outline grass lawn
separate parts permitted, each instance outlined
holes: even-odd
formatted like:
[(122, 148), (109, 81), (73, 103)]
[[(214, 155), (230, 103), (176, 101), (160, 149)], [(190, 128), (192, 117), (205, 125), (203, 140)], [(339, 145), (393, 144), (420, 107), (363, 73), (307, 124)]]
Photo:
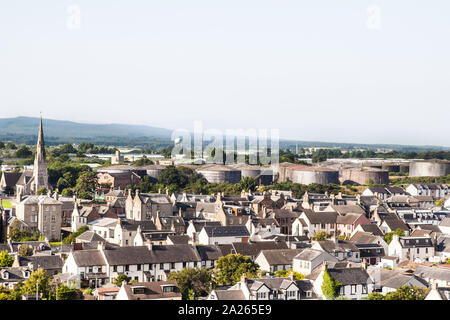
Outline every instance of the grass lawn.
[(61, 244), (61, 242), (50, 242), (48, 243), (52, 246), (60, 246)]
[(6, 200), (2, 200), (2, 207), (5, 208), (12, 208), (12, 206), (11, 202)]

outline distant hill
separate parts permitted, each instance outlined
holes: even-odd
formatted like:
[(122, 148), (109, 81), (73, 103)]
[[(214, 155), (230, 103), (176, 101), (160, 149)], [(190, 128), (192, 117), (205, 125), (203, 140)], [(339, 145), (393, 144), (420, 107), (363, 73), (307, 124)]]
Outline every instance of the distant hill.
[[(172, 130), (141, 125), (113, 124), (93, 124), (79, 123), (68, 121), (44, 119), (44, 125), (45, 135), (49, 137), (68, 138), (88, 138), (111, 137), (141, 137), (143, 136), (159, 138), (170, 138)], [(13, 135), (33, 136), (37, 135), (39, 124), (39, 118), (27, 117), (18, 117), (14, 118), (0, 118), (0, 136)]]
[[(59, 120), (44, 119), (44, 129), (46, 145), (57, 145), (67, 143), (74, 143), (89, 142), (99, 145), (136, 147), (148, 147), (155, 148), (173, 145), (171, 138), (172, 131), (168, 129), (142, 125), (114, 124), (90, 124)], [(399, 151), (413, 151), (417, 152), (428, 151), (450, 150), (450, 147), (432, 146), (422, 146), (379, 144), (335, 143), (331, 142), (307, 141), (280, 139), (280, 148), (295, 150), (296, 148), (315, 147), (339, 148), (348, 149), (359, 148), (376, 150), (378, 148), (384, 148), (393, 149)], [(36, 142), (39, 123), (39, 118), (29, 117), (18, 117), (14, 118), (0, 118), (0, 141), (10, 141), (21, 144), (34, 145)]]

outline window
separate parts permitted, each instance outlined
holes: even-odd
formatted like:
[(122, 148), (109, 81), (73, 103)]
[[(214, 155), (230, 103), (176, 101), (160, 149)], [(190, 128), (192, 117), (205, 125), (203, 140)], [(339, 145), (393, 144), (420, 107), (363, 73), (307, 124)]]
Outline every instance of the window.
[(117, 272), (117, 265), (114, 265), (113, 268), (113, 272)]
[(171, 269), (175, 269), (175, 263), (171, 263)]
[(137, 266), (137, 270), (140, 271), (141, 269), (141, 264), (138, 264)]
[(367, 294), (367, 285), (363, 285), (362, 288), (362, 292), (363, 294)]
[(160, 270), (164, 269), (164, 263), (160, 263)]
[(174, 287), (172, 286), (163, 286), (163, 292), (174, 292)]
[(125, 265), (125, 271), (129, 271), (129, 265)]
[(351, 285), (351, 294), (356, 294), (356, 290), (357, 286), (355, 285)]
[(93, 273), (93, 267), (89, 267), (89, 273)]
[(52, 220), (51, 218), (52, 222), (54, 222), (56, 221), (56, 218), (53, 214), (52, 216)]
[(421, 253), (420, 252), (420, 250), (421, 249), (417, 248), (417, 254)]
[(306, 297), (308, 298), (312, 297), (312, 292), (310, 291), (306, 291)]
[(55, 227), (53, 224), (51, 227), (51, 231), (54, 232), (55, 231)]

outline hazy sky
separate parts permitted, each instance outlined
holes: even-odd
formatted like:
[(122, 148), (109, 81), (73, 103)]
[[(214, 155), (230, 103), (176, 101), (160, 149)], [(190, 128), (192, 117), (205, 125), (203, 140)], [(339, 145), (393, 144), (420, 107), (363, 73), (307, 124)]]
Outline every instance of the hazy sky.
[[(407, 0), (308, 0), (167, 0), (161, 1), (73, 0), (23, 0), (0, 2), (0, 117), (38, 116), (40, 111), (48, 118), (97, 123), (120, 123), (145, 124), (162, 127), (192, 129), (194, 120), (202, 120), (204, 128), (280, 128), (280, 137), (307, 140), (346, 142), (450, 145), (450, 0), (423, 1)], [(78, 29), (76, 10), (80, 8), (80, 24)]]

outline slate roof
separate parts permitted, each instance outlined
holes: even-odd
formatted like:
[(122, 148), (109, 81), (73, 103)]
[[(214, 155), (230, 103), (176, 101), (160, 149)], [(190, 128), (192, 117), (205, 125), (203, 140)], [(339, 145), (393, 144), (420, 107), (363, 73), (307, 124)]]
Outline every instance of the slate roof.
[(249, 237), (250, 235), (248, 229), (244, 226), (205, 226), (203, 228), (209, 237)]
[(430, 237), (400, 237), (399, 239), (401, 244), (403, 248), (408, 248), (427, 247), (433, 247), (433, 244)]
[(193, 221), (194, 229), (195, 227), (195, 232), (200, 232), (203, 228), (205, 226), (210, 226), (217, 227), (221, 226), (221, 223), (218, 221)]
[(79, 240), (87, 242), (95, 242), (93, 241), (101, 242), (105, 242), (105, 239), (104, 239), (99, 235), (93, 231), (87, 230), (89, 231), (86, 231), (77, 237), (76, 240)]
[(331, 208), (341, 215), (345, 215), (350, 213), (354, 213), (365, 214), (365, 211), (361, 206), (357, 205), (331, 205)]
[(333, 268), (327, 270), (331, 277), (343, 285), (362, 284), (367, 284), (368, 279), (370, 279), (369, 275), (365, 269), (361, 268), (356, 268), (350, 267), (352, 268)]
[(15, 187), (18, 181), (22, 174), (21, 172), (3, 172), (3, 176), (5, 181), (6, 186), (13, 187)]
[(303, 249), (277, 249), (273, 250), (262, 250), (259, 255), (264, 255), (265, 258), (269, 265), (292, 265), (293, 258), (299, 254)]
[(342, 215), (337, 216), (336, 223), (339, 224), (350, 225), (354, 224), (356, 220), (360, 218), (364, 214), (354, 213), (348, 213), (344, 216), (340, 216)]
[(215, 294), (216, 294), (218, 300), (247, 300), (242, 292), (243, 291), (238, 289), (236, 290), (215, 290)]
[(408, 231), (409, 229), (408, 227), (402, 220), (398, 219), (385, 219), (384, 221), (391, 230), (394, 231), (397, 229), (402, 229), (400, 230)]
[(294, 257), (295, 260), (312, 261), (323, 253), (323, 251), (315, 249), (309, 248), (304, 248), (299, 254)]
[(33, 265), (33, 269), (42, 268), (45, 270), (52, 269), (62, 269), (64, 262), (62, 258), (58, 255), (37, 255), (33, 256), (21, 257), (19, 256), (17, 257), (19, 266), (28, 266), (29, 264)]
[(364, 232), (368, 232), (373, 234), (374, 235), (382, 236), (384, 235), (380, 228), (375, 224), (371, 223), (372, 224), (364, 224), (360, 225), (360, 227)]
[(415, 269), (414, 275), (416, 275), (422, 278), (437, 279), (437, 280), (450, 281), (450, 268), (441, 267), (437, 266), (420, 266)]
[(223, 255), (227, 255), (231, 253), (245, 255), (243, 256), (255, 257), (259, 254), (261, 250), (282, 249), (288, 249), (286, 242), (282, 241), (262, 241), (258, 242), (246, 242), (248, 243), (241, 242), (237, 242), (230, 244), (222, 245), (218, 245)]
[[(166, 299), (181, 298), (181, 293), (179, 289), (176, 281), (167, 281), (143, 282), (132, 283), (123, 285), (129, 300), (149, 300)], [(164, 286), (171, 286), (175, 287), (173, 292), (164, 292), (163, 289)], [(133, 293), (133, 288), (137, 288), (141, 289), (140, 293)]]
[(170, 235), (169, 234), (168, 239), (170, 239), (173, 244), (188, 244), (190, 239), (188, 235)]
[[(13, 283), (26, 280), (24, 272), (29, 271), (31, 275), (32, 270), (26, 267), (2, 267), (4, 268), (0, 268), (0, 283), (6, 283), (13, 282)], [(8, 279), (3, 279), (3, 275), (4, 273), (8, 273)]]
[(188, 245), (153, 245), (151, 250), (146, 246), (122, 247), (112, 248), (108, 250), (104, 250), (105, 257), (109, 264), (114, 265), (121, 265), (155, 263), (165, 263), (188, 262), (198, 262), (202, 260), (195, 247)]
[(365, 244), (376, 243), (379, 241), (377, 236), (376, 236), (372, 234), (371, 233), (358, 231), (350, 238), (350, 241), (354, 242), (356, 244)]
[(78, 267), (97, 266), (104, 266), (107, 264), (106, 263), (100, 251), (101, 250), (93, 249), (90, 249), (86, 250), (77, 250), (72, 252), (75, 261)]
[(338, 214), (335, 212), (317, 212), (317, 213), (310, 210), (305, 210), (304, 212), (311, 224), (325, 224), (329, 223), (331, 224), (336, 223), (337, 218)]
[(342, 240), (337, 240), (336, 244), (334, 241), (330, 240), (325, 240), (323, 241), (319, 241), (317, 242), (321, 247), (324, 250), (329, 253), (333, 253), (335, 251), (333, 250), (344, 251), (348, 250), (353, 251), (360, 251), (352, 241)]
[(222, 252), (219, 246), (215, 245), (201, 245), (197, 246), (196, 247), (196, 248), (200, 257), (202, 261), (209, 261), (218, 260), (219, 258), (223, 256)]

